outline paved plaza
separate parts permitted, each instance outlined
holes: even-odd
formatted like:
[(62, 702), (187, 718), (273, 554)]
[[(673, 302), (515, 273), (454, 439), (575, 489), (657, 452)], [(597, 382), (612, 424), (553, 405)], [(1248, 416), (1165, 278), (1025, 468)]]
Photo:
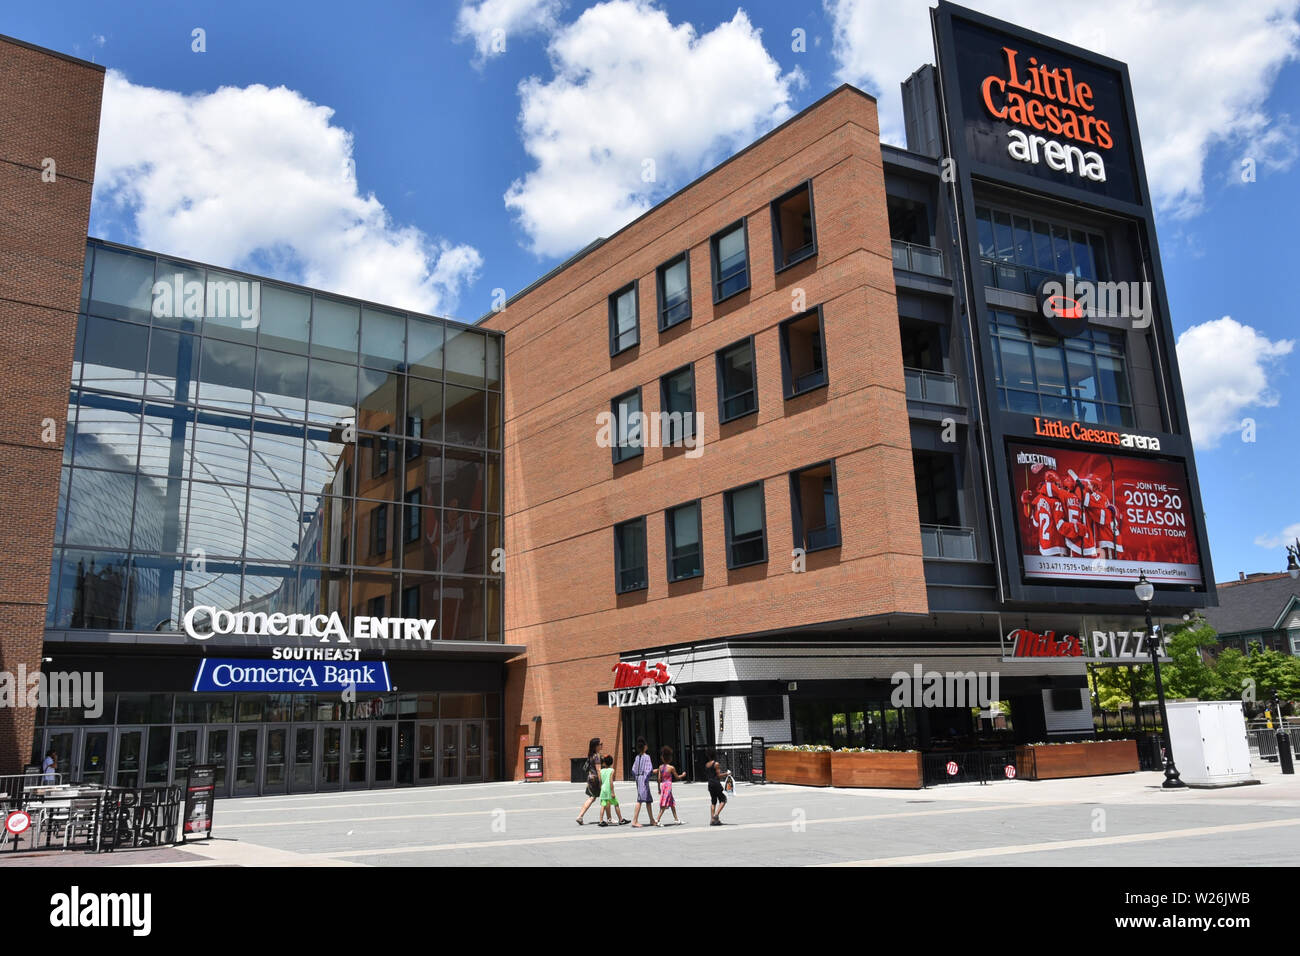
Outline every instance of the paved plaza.
[[(707, 790), (700, 784), (676, 785), (682, 824), (655, 829), (599, 828), (594, 807), (581, 828), (573, 820), (583, 799), (581, 785), (504, 783), (218, 801), (213, 840), (180, 848), (95, 855), (73, 852), (7, 858), (0, 866), (43, 864), (172, 866), (592, 865), (785, 866), (852, 865), (1137, 866), (1294, 865), (1300, 845), (1300, 776), (1282, 777), (1274, 764), (1256, 764), (1260, 785), (1212, 790), (1163, 791), (1159, 773), (1038, 782), (1020, 780), (897, 791), (743, 785), (724, 815), (725, 826), (710, 828)], [(625, 813), (631, 817), (634, 787), (619, 784)]]

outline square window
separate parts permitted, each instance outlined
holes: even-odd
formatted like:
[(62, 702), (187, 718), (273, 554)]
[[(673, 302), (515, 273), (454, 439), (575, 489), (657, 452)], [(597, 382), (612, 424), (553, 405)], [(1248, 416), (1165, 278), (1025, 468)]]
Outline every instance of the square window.
[(716, 353), (719, 400), (720, 422), (725, 423), (758, 410), (753, 339), (748, 338)]
[(780, 337), (785, 395), (787, 399), (826, 385), (827, 377), (824, 343), (824, 328), (820, 306), (786, 321), (780, 325)]
[(611, 404), (611, 425), (614, 431), (611, 440), (613, 462), (617, 464), (642, 454), (642, 417), (641, 393), (639, 388), (614, 399)]
[(645, 516), (616, 525), (614, 531), (616, 586), (616, 594), (646, 589), (648, 585), (646, 548), (646, 529)]
[(686, 438), (695, 436), (695, 398), (693, 365), (688, 365), (660, 378), (661, 414), (667, 416), (662, 425), (663, 441), (666, 446), (681, 445)]
[(767, 562), (767, 554), (765, 532), (764, 495), (762, 482), (727, 491), (724, 496), (724, 512), (726, 531), (728, 568), (736, 568)]
[(771, 203), (775, 267), (778, 272), (817, 254), (815, 234), (811, 180), (797, 187)]
[(838, 514), (838, 503), (834, 466), (831, 461), (791, 473), (792, 521), (795, 545), (807, 552), (839, 546), (841, 542)]
[(608, 301), (610, 338), (610, 355), (614, 356), (638, 344), (639, 339), (637, 299), (637, 283), (633, 282), (610, 296)]
[(713, 236), (710, 240), (715, 304), (748, 288), (750, 284), (748, 268), (748, 254), (746, 224), (744, 219)]
[(686, 251), (675, 258), (660, 266), (656, 272), (659, 316), (659, 330), (663, 331), (689, 319), (691, 315), (689, 256)]
[(668, 509), (665, 513), (668, 581), (674, 582), (702, 576), (702, 535), (700, 505), (699, 500)]

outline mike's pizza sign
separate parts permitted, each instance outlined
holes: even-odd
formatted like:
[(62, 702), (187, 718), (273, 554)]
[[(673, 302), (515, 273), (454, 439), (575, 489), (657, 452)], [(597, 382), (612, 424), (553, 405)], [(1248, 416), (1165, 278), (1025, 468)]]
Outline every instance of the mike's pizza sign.
[(999, 30), (953, 11), (951, 19), (952, 53), (957, 65), (957, 76), (943, 79), (948, 101), (960, 103), (964, 130), (955, 130), (953, 135), (964, 138), (968, 158), (978, 163), (1131, 202), (1139, 201), (1127, 114), (1126, 83), (1120, 70), (1071, 55), (1042, 38), (1034, 40)]

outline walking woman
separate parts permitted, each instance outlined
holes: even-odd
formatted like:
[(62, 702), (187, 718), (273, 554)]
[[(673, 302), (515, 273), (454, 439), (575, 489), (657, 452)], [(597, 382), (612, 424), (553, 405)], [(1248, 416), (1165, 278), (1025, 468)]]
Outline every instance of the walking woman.
[(637, 803), (631, 826), (640, 828), (639, 814), (643, 804), (647, 810), (650, 826), (657, 826), (650, 788), (650, 777), (653, 771), (652, 762), (647, 752), (647, 742), (643, 736), (636, 739), (636, 749), (637, 755), (631, 768), (635, 779), (637, 792)]
[(586, 778), (585, 801), (576, 820), (579, 825), (584, 825), (584, 815), (599, 797), (601, 788), (600, 774), (601, 766), (601, 756), (600, 752), (601, 742), (599, 737), (590, 739), (588, 755), (583, 767), (583, 772)]

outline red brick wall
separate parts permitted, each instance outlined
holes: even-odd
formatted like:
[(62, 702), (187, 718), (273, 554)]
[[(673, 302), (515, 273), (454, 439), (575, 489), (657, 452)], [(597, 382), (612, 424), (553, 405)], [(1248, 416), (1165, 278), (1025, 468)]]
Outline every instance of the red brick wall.
[[(591, 735), (620, 746), (618, 711), (596, 706), (596, 694), (610, 685), (619, 651), (883, 614), (927, 611), (875, 102), (853, 90), (840, 90), (658, 208), (484, 323), (506, 331), (506, 460), (507, 642), (528, 646), (526, 666), (512, 666), (507, 686), (507, 726), (541, 713), (548, 779), (567, 779), (569, 756), (584, 755)], [(614, 467), (609, 450), (596, 445), (597, 417), (616, 395), (640, 385), (645, 412), (659, 411), (659, 376), (695, 362), (696, 407), (705, 442), (700, 458), (648, 447), (642, 458)], [(831, 458), (836, 459), (843, 545), (839, 550), (809, 554), (805, 573), (793, 573), (789, 471)], [(823, 305), (829, 387), (789, 401), (783, 399), (778, 323), (796, 313), (793, 294), (801, 288), (808, 307)], [(723, 491), (759, 479), (764, 479), (769, 563), (728, 572), (724, 550)], [(769, 202), (808, 178), (813, 182), (818, 256), (775, 275)], [(759, 413), (719, 428), (714, 352), (753, 334), (759, 385)], [(702, 499), (704, 577), (671, 585), (666, 582), (664, 509), (695, 498)], [(708, 238), (743, 215), (748, 221), (751, 289), (714, 307)], [(614, 593), (613, 524), (647, 514), (649, 589), (624, 596)], [(655, 268), (684, 249), (690, 249), (693, 317), (687, 325), (658, 333)], [(613, 359), (608, 354), (607, 296), (635, 278), (639, 283), (640, 346)], [(514, 737), (508, 741), (507, 768), (522, 766)]]
[[(23, 663), (30, 674), (40, 668), (67, 401), (88, 224), (103, 80), (102, 68), (0, 39), (0, 378), (4, 383), (4, 406), (0, 426), (0, 555), (0, 669), (14, 674)], [(0, 708), (0, 772), (18, 772), (31, 755), (35, 711), (25, 708)], [(45, 158), (54, 159), (54, 182), (41, 180)], [(54, 441), (43, 441), (43, 422), (54, 421)]]

